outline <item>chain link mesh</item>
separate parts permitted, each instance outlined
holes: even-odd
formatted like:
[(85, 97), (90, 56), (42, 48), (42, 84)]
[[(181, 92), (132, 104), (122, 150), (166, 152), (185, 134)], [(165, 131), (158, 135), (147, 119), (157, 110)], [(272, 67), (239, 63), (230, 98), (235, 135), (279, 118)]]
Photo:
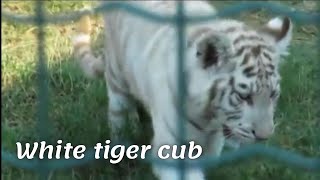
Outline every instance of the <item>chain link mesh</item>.
[[(46, 61), (44, 47), (44, 31), (43, 27), (48, 24), (57, 24), (68, 23), (79, 20), (82, 16), (92, 14), (121, 9), (137, 16), (160, 23), (172, 23), (176, 25), (178, 34), (177, 39), (178, 47), (178, 70), (177, 78), (179, 82), (179, 120), (179, 129), (181, 140), (185, 136), (184, 123), (185, 114), (184, 105), (186, 93), (185, 88), (186, 83), (183, 72), (183, 68), (184, 50), (183, 46), (184, 38), (184, 28), (187, 23), (199, 23), (211, 20), (218, 17), (224, 17), (236, 15), (244, 11), (249, 11), (264, 8), (269, 13), (285, 15), (291, 18), (295, 23), (320, 25), (320, 15), (317, 13), (311, 14), (300, 11), (297, 11), (285, 6), (268, 2), (244, 2), (235, 4), (220, 11), (215, 15), (191, 17), (184, 14), (183, 4), (181, 0), (178, 4), (176, 16), (165, 16), (147, 11), (135, 6), (124, 3), (114, 3), (102, 4), (94, 8), (70, 13), (51, 16), (46, 15), (43, 6), (44, 2), (40, 0), (36, 2), (35, 12), (35, 16), (25, 16), (14, 14), (2, 9), (2, 18), (7, 21), (28, 24), (34, 24), (38, 26), (39, 30), (37, 35), (38, 41), (38, 89), (39, 93), (38, 100), (38, 124), (39, 140), (48, 140), (48, 136), (47, 129), (50, 129), (47, 121), (48, 117), (48, 93)], [(187, 160), (175, 162), (167, 162), (154, 157), (147, 157), (145, 162), (156, 162), (163, 165), (170, 166), (179, 166), (182, 171), (188, 166), (208, 168), (215, 168), (219, 166), (234, 163), (234, 161), (244, 160), (255, 157), (259, 157), (268, 158), (285, 164), (288, 166), (299, 168), (308, 171), (320, 171), (320, 157), (304, 157), (303, 155), (295, 153), (276, 147), (269, 147), (259, 144), (253, 144), (233, 152), (227, 152), (218, 157), (201, 157), (196, 160)], [(87, 150), (83, 159), (79, 160), (75, 159), (47, 160), (20, 160), (13, 154), (2, 148), (2, 157), (3, 161), (16, 167), (35, 171), (40, 173), (40, 179), (47, 179), (50, 170), (59, 169), (64, 169), (82, 165), (90, 162), (94, 160), (94, 149)], [(127, 146), (131, 144), (125, 142), (120, 143)]]

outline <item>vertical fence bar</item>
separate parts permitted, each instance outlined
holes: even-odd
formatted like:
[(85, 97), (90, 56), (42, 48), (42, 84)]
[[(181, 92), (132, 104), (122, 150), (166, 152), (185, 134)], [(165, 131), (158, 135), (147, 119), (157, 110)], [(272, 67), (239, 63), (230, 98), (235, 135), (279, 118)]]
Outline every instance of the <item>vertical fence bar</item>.
[[(316, 87), (316, 91), (320, 92), (320, 61), (317, 62), (317, 67), (316, 69), (318, 73), (316, 76), (318, 78), (318, 82), (315, 84), (317, 84)], [(316, 41), (318, 49), (316, 56), (320, 57), (320, 36), (317, 37), (317, 43)], [(318, 101), (316, 101), (316, 105), (319, 105), (316, 107), (320, 107), (319, 104), (320, 106), (320, 97), (319, 93), (317, 93), (316, 97)], [(316, 117), (319, 123), (320, 121), (320, 108), (318, 108), (318, 110), (316, 112)], [(319, 1), (315, 3), (317, 7), (316, 7), (318, 11), (316, 12), (320, 12), (320, 3)], [(320, 24), (317, 24), (316, 27), (317, 27), (319, 31), (320, 29)], [(320, 133), (318, 133), (318, 138), (320, 143)]]
[[(177, 58), (178, 59), (177, 64), (177, 68), (178, 94), (177, 92), (178, 98), (178, 124), (179, 140), (180, 140), (179, 144), (182, 145), (185, 141), (186, 134), (185, 131), (185, 123), (186, 119), (185, 112), (185, 101), (187, 95), (186, 86), (186, 81), (185, 77), (186, 77), (184, 69), (184, 62), (185, 56), (184, 52), (185, 32), (185, 27), (184, 6), (184, 1), (182, 0), (177, 2), (177, 7), (176, 12), (177, 44), (178, 49)], [(185, 164), (183, 160), (179, 160), (180, 174), (180, 179), (183, 180), (185, 179)]]
[[(48, 123), (48, 86), (47, 67), (46, 56), (44, 46), (45, 48), (45, 34), (44, 30), (45, 14), (43, 7), (44, 1), (40, 0), (36, 0), (35, 13), (36, 22), (38, 29), (37, 35), (38, 45), (38, 50), (37, 48), (38, 56), (38, 65), (37, 69), (38, 87), (38, 113), (37, 111), (38, 117), (37, 129), (38, 131), (38, 140), (47, 142), (48, 138), (48, 132), (49, 128)], [(45, 163), (47, 163), (47, 159), (43, 159), (38, 161), (39, 171), (40, 175), (40, 179), (44, 180), (48, 179), (48, 169), (45, 168)]]

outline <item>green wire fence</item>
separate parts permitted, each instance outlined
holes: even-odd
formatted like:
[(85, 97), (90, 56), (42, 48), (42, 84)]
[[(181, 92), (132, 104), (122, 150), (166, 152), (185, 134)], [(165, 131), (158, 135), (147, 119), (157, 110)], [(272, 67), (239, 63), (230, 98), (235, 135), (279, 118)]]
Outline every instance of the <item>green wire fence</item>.
[[(199, 23), (217, 18), (231, 16), (238, 14), (243, 11), (256, 10), (263, 8), (269, 13), (285, 15), (291, 18), (295, 23), (302, 24), (309, 24), (320, 25), (320, 14), (316, 13), (306, 13), (301, 11), (297, 11), (285, 6), (268, 2), (242, 2), (226, 8), (215, 14), (207, 16), (191, 16), (185, 15), (182, 1), (178, 1), (177, 12), (175, 16), (165, 16), (147, 11), (136, 6), (130, 5), (124, 2), (119, 3), (115, 2), (114, 3), (102, 4), (90, 10), (86, 10), (51, 16), (46, 15), (43, 8), (44, 1), (37, 0), (35, 10), (35, 16), (25, 16), (12, 14), (2, 9), (2, 18), (7, 21), (37, 25), (39, 29), (37, 36), (38, 40), (38, 89), (39, 93), (38, 98), (38, 123), (39, 141), (48, 141), (47, 129), (50, 129), (47, 123), (48, 115), (48, 102), (49, 102), (47, 81), (48, 82), (46, 59), (44, 48), (44, 26), (48, 24), (57, 24), (68, 23), (79, 20), (83, 15), (96, 14), (103, 12), (117, 10), (123, 10), (140, 17), (160, 23), (170, 23), (176, 25), (177, 29), (178, 58), (178, 72), (177, 76), (179, 84), (179, 95), (178, 99), (179, 115), (179, 131), (180, 139), (183, 139), (185, 134), (184, 129), (185, 111), (184, 107), (185, 97), (187, 96), (183, 62), (184, 56), (184, 49), (183, 45), (185, 32), (184, 32), (186, 24), (191, 23)], [(320, 171), (320, 157), (304, 157), (303, 155), (295, 153), (276, 147), (269, 147), (259, 144), (255, 144), (240, 149), (236, 151), (223, 153), (220, 157), (201, 157), (196, 160), (187, 160), (172, 162), (168, 162), (155, 157), (148, 156), (145, 160), (147, 162), (155, 162), (167, 166), (179, 166), (182, 173), (186, 167), (193, 167), (214, 168), (223, 165), (231, 164), (235, 161), (249, 159), (257, 156), (269, 158), (285, 164), (288, 166), (299, 168), (308, 171)], [(7, 151), (2, 146), (2, 160), (7, 163), (16, 167), (35, 171), (40, 173), (40, 179), (48, 179), (49, 171), (57, 169), (65, 169), (85, 164), (94, 160), (94, 150), (92, 149), (86, 151), (83, 159), (79, 160), (75, 159), (47, 160), (28, 160), (24, 159), (20, 160), (12, 153)], [(121, 144), (126, 145), (131, 145), (123, 141)]]

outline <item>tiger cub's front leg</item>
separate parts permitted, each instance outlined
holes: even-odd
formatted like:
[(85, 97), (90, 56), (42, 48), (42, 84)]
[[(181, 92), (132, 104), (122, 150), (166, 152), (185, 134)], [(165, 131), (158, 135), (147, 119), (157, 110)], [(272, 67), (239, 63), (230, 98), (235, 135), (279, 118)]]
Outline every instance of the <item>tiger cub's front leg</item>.
[[(175, 161), (179, 161), (172, 158), (172, 149), (173, 145), (179, 145), (177, 139), (179, 137), (175, 136), (178, 134), (177, 129), (176, 112), (175, 108), (169, 105), (163, 106), (156, 111), (151, 110), (152, 123), (154, 134), (152, 142), (152, 154), (154, 157), (165, 156), (170, 156), (164, 160), (170, 162)], [(152, 167), (154, 173), (158, 179), (163, 180), (180, 180), (180, 172), (179, 167), (175, 167), (163, 165), (161, 165), (154, 163)], [(186, 168), (184, 176), (186, 180), (204, 180), (204, 175), (203, 171), (199, 168)], [(159, 148), (164, 145), (170, 145), (170, 150), (165, 149), (159, 152)], [(188, 156), (185, 157), (187, 160)]]
[(139, 117), (136, 108), (134, 100), (130, 97), (125, 88), (122, 88), (119, 83), (115, 79), (111, 79), (106, 72), (105, 76), (107, 81), (108, 101), (108, 122), (111, 132), (111, 138), (114, 139), (119, 139), (123, 135), (121, 132), (125, 124), (126, 119), (130, 118), (131, 119), (135, 119), (134, 125), (137, 126), (136, 122)]
[(207, 145), (206, 149), (205, 154), (209, 156), (220, 156), (221, 153), (223, 149), (225, 142), (225, 138), (222, 131), (217, 131), (217, 132), (210, 134), (208, 138), (209, 142)]

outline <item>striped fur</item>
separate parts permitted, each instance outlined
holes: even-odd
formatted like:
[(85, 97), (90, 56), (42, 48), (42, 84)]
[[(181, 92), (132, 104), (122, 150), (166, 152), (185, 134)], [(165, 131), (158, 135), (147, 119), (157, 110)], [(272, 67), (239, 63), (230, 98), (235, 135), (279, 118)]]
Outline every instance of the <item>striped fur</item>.
[[(274, 18), (260, 28), (251, 27), (240, 21), (225, 19), (221, 19), (195, 25), (188, 25), (186, 29), (186, 38), (185, 71), (187, 75), (187, 86), (188, 96), (186, 102), (187, 122), (187, 140), (194, 140), (204, 148), (205, 152), (219, 155), (225, 143), (230, 142), (237, 146), (268, 138), (273, 134), (274, 128), (273, 115), (280, 92), (280, 76), (278, 70), (281, 56), (288, 54), (287, 47), (289, 46), (292, 34), (292, 24), (288, 18)], [(92, 78), (104, 74), (108, 86), (109, 108), (109, 120), (112, 131), (113, 138), (117, 138), (125, 119), (124, 112), (135, 112), (134, 99), (139, 100), (151, 115), (154, 134), (152, 143), (155, 150), (163, 144), (176, 144), (178, 140), (177, 130), (177, 100), (178, 94), (176, 73), (177, 67), (177, 34), (173, 25), (155, 23), (132, 15), (122, 11), (113, 11), (108, 13), (104, 19), (106, 28), (105, 59), (93, 57), (90, 47), (90, 23), (88, 18), (82, 19), (79, 24), (77, 33), (73, 42), (75, 55), (85, 73)], [(164, 1), (126, 1), (158, 13), (172, 14), (175, 9), (175, 3)], [(191, 15), (214, 13), (215, 9), (207, 3), (202, 1), (185, 1), (186, 12)], [(160, 179), (177, 179), (177, 171), (173, 168), (169, 169), (153, 165), (154, 171)], [(201, 170), (195, 169), (186, 172), (186, 178), (191, 179), (205, 179)]]

